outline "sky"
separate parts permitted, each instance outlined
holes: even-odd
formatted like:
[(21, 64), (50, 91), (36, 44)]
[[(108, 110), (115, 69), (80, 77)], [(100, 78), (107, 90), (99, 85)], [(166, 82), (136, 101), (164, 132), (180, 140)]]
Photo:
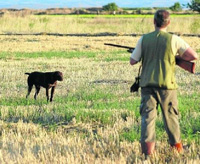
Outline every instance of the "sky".
[(173, 5), (174, 5), (174, 3), (178, 2), (181, 4), (186, 4), (189, 2), (191, 2), (191, 0), (0, 0), (0, 9), (3, 8), (13, 8), (20, 9), (24, 8), (37, 9), (56, 8), (79, 8), (84, 7), (82, 8), (89, 7), (101, 7), (109, 3), (113, 3), (112, 2), (116, 3), (118, 7), (169, 7)]

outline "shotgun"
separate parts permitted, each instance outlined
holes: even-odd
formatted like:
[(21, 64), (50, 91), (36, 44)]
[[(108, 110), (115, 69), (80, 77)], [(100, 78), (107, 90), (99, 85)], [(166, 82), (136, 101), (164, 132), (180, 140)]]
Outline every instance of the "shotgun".
[[(177, 65), (183, 69), (189, 72), (194, 74), (195, 72), (195, 64), (194, 62), (186, 61), (182, 59), (176, 57), (175, 59), (176, 63), (176, 65)], [(122, 48), (128, 49), (128, 52), (132, 52), (135, 48), (133, 47), (118, 45), (116, 44), (104, 43), (104, 45), (112, 46)]]

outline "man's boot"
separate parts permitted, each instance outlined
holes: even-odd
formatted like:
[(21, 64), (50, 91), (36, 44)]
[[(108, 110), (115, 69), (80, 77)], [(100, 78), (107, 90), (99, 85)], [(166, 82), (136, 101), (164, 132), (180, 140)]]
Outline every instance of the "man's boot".
[(182, 153), (183, 151), (183, 146), (181, 142), (179, 143), (175, 143), (177, 144), (171, 145), (171, 146), (176, 149), (179, 153)]
[(143, 155), (144, 153), (146, 158), (147, 156), (153, 154), (155, 147), (155, 142), (143, 142), (145, 143), (141, 143), (142, 153)]

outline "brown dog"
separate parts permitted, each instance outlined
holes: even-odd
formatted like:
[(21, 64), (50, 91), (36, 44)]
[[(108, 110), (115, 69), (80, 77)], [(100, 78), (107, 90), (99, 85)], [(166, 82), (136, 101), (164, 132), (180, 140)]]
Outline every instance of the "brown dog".
[(41, 86), (45, 88), (46, 90), (47, 101), (49, 101), (49, 94), (48, 90), (51, 88), (52, 88), (51, 91), (50, 103), (53, 99), (53, 95), (55, 90), (55, 88), (57, 84), (57, 80), (60, 81), (64, 80), (63, 79), (63, 75), (62, 72), (57, 71), (53, 72), (48, 72), (42, 73), (44, 72), (40, 72), (24, 73), (28, 75), (29, 75), (27, 80), (28, 86), (28, 92), (26, 96), (27, 99), (32, 89), (33, 85), (35, 85), (36, 91), (34, 97), (35, 100), (40, 90), (40, 88)]

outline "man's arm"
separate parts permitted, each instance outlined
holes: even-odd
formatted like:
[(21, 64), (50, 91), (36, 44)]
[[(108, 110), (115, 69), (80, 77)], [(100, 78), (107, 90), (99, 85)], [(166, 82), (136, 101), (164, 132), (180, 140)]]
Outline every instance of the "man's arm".
[(174, 54), (176, 54), (177, 52), (176, 58), (181, 59), (186, 61), (190, 61), (197, 60), (198, 56), (196, 52), (181, 38), (176, 35), (173, 35), (172, 38), (172, 49)]
[(177, 55), (176, 57), (180, 59), (182, 59), (186, 61), (191, 61), (199, 59), (198, 58), (198, 56), (196, 52), (190, 47), (188, 48), (187, 49), (182, 55)]
[(141, 50), (142, 44), (142, 38), (144, 37), (141, 37), (138, 41), (138, 42), (136, 46), (131, 55), (130, 60), (130, 64), (133, 65), (137, 64), (140, 60), (141, 58), (141, 54), (142, 48)]

